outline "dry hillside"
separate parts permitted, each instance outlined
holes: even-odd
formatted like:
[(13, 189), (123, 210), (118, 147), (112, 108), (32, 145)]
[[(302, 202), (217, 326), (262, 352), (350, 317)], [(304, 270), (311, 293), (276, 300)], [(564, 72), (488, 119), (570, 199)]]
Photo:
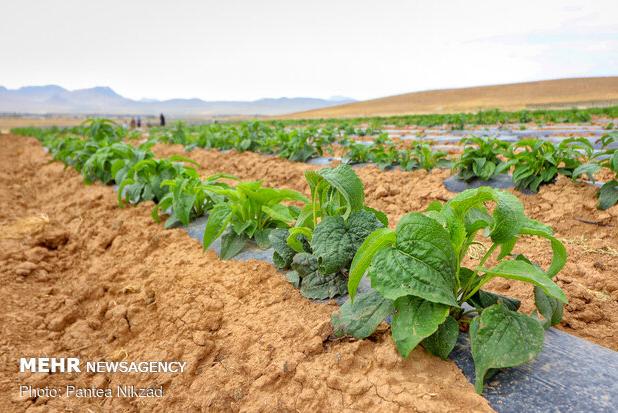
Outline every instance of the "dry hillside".
[(534, 109), (552, 107), (592, 106), (614, 104), (618, 104), (618, 76), (610, 77), (561, 79), (501, 85), (427, 91), (410, 93), (297, 113), (285, 117), (290, 118), (350, 117), (363, 116), (386, 116), (391, 115), (465, 112), (496, 108), (505, 110)]

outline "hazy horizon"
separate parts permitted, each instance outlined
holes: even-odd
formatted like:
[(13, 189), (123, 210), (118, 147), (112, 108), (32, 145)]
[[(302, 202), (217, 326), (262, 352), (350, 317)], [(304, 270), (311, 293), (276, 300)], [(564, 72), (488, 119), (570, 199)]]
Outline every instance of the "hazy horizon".
[(414, 4), (401, 0), (385, 3), (343, 0), (335, 3), (322, 0), (306, 3), (278, 0), (243, 2), (184, 1), (170, 4), (162, 1), (134, 1), (126, 3), (115, 0), (100, 4), (69, 1), (26, 1), (0, 5), (3, 23), (0, 27), (0, 51), (4, 57), (0, 85), (11, 89), (33, 85), (58, 85), (70, 90), (106, 85), (122, 96), (137, 100), (146, 99), (197, 98), (208, 101), (251, 101), (263, 98), (304, 97), (327, 99), (340, 96), (361, 100), (424, 90), (468, 87), (574, 77), (618, 76), (618, 4), (614, 1), (524, 1), (513, 4), (453, 1)]

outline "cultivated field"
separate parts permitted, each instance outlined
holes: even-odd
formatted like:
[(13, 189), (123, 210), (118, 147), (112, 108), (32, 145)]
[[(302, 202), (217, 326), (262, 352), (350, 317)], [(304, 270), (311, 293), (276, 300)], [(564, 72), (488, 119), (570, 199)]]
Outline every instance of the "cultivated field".
[[(0, 164), (5, 165), (0, 174), (0, 283), (2, 334), (0, 345), (8, 360), (49, 354), (93, 360), (182, 360), (188, 364), (185, 374), (17, 374), (15, 365), (0, 373), (0, 411), (302, 411), (512, 411), (511, 405), (496, 401), (495, 394), (509, 387), (508, 370), (528, 380), (562, 384), (555, 372), (576, 362), (577, 349), (563, 349), (555, 364), (536, 369), (529, 366), (548, 352), (546, 336), (562, 334), (610, 355), (606, 374), (582, 379), (582, 387), (593, 383), (594, 391), (579, 406), (608, 406), (616, 397), (601, 380), (613, 372), (618, 344), (618, 236), (618, 139), (614, 107), (603, 112), (571, 111), (464, 116), (462, 129), (454, 128), (440, 116), (416, 119), (432, 127), (382, 125), (376, 130), (365, 120), (299, 126), (291, 122), (246, 122), (129, 130), (106, 120), (90, 120), (82, 126), (61, 131), (26, 127), (0, 136)], [(16, 390), (19, 384), (54, 387), (110, 388), (120, 385), (163, 388), (162, 399), (19, 397)], [(461, 366), (460, 349), (465, 348), (476, 368), (471, 376)], [(572, 389), (559, 385), (551, 391), (564, 400)], [(458, 193), (448, 187), (453, 178), (469, 190)], [(535, 120), (544, 126), (503, 122), (507, 119)], [(546, 387), (527, 387), (524, 395), (547, 393)]]

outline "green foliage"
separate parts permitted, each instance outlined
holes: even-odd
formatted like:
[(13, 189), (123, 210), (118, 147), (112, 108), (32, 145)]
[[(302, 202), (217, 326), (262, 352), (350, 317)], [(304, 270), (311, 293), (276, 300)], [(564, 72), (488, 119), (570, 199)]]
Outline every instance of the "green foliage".
[(576, 176), (584, 172), (580, 167), (586, 164), (593, 151), (592, 146), (588, 140), (582, 138), (578, 139), (567, 139), (554, 146), (552, 142), (536, 139), (525, 139), (513, 144), (507, 154), (509, 166), (513, 166), (513, 180), (517, 188), (521, 190), (530, 190), (537, 193), (540, 185), (554, 182), (558, 174), (562, 174), (571, 178), (576, 171)]
[(138, 162), (143, 160), (152, 158), (153, 154), (149, 150), (149, 144), (138, 148), (132, 146), (124, 143), (119, 142), (100, 148), (88, 158), (81, 169), (81, 171), (87, 183), (91, 183), (98, 180), (105, 184), (109, 184), (114, 182), (120, 183), (130, 168)]
[[(279, 268), (292, 268), (297, 274), (301, 292), (305, 296), (311, 298), (331, 298), (346, 292), (346, 276), (351, 262), (358, 248), (367, 236), (375, 230), (387, 224), (385, 215), (365, 206), (363, 185), (350, 166), (345, 164), (334, 168), (326, 168), (316, 171), (307, 171), (305, 175), (311, 191), (311, 200), (301, 211), (293, 227), (286, 231), (279, 231), (271, 234), (270, 238), (275, 249), (273, 260)], [(284, 236), (288, 242), (283, 242)]]
[(603, 136), (598, 142), (602, 144), (603, 151), (598, 154), (596, 159), (601, 167), (605, 167), (614, 172), (615, 178), (603, 184), (598, 193), (599, 200), (598, 207), (604, 210), (618, 204), (618, 149), (611, 149), (607, 147), (618, 140), (618, 133), (614, 132)]
[(212, 190), (220, 188), (230, 189), (229, 185), (219, 180), (223, 178), (235, 180), (237, 178), (231, 175), (223, 174), (215, 174), (203, 180), (193, 175), (179, 175), (174, 179), (166, 180), (161, 183), (161, 187), (167, 187), (169, 190), (153, 208), (151, 215), (156, 222), (160, 222), (160, 213), (165, 211), (171, 208), (171, 212), (169, 217), (165, 224), (166, 229), (179, 223), (186, 226), (192, 220), (203, 215), (217, 204), (225, 201), (225, 197)]
[(119, 142), (125, 135), (125, 130), (113, 121), (109, 119), (99, 118), (91, 118), (83, 122), (80, 126), (83, 135), (92, 140), (99, 142), (105, 141), (106, 142)]
[(422, 169), (430, 171), (435, 168), (446, 168), (450, 167), (450, 161), (446, 159), (447, 153), (442, 151), (433, 151), (431, 145), (424, 143), (426, 144), (416, 144), (412, 149), (399, 151), (399, 158), (398, 163), (402, 169), (408, 171), (416, 169)]
[(214, 124), (189, 126), (179, 122), (172, 129), (162, 128), (151, 131), (153, 138), (168, 143), (174, 143), (184, 145), (188, 151), (197, 147), (222, 150), (235, 150), (240, 152), (249, 151), (266, 154), (275, 154), (280, 157), (295, 161), (304, 162), (311, 158), (323, 155), (326, 150), (326, 146), (334, 142), (337, 137), (333, 129), (320, 129), (315, 127), (288, 130), (277, 124), (270, 126), (264, 122), (255, 121), (236, 124)]
[(470, 334), (472, 355), (475, 363), (475, 373), (476, 379), (475, 388), (478, 393), (482, 393), (483, 389), (484, 378), (489, 369), (511, 367), (523, 364), (530, 361), (536, 357), (542, 349), (544, 338), (543, 328), (539, 322), (533, 318), (508, 309), (501, 302), (483, 310), (479, 317), (474, 318), (470, 325)]
[(399, 150), (385, 133), (377, 138), (373, 144), (352, 143), (347, 146), (347, 151), (343, 159), (345, 163), (350, 164), (367, 163), (369, 162), (374, 163), (382, 170), (388, 169), (398, 165), (404, 170), (408, 171), (416, 169), (424, 169), (429, 171), (435, 168), (443, 168), (450, 167), (450, 161), (446, 160), (447, 153), (440, 151), (433, 151), (431, 145), (419, 143), (415, 145), (410, 149), (405, 149)]
[(486, 137), (469, 137), (461, 140), (465, 147), (462, 155), (453, 166), (453, 170), (458, 174), (459, 178), (467, 182), (474, 179), (478, 179), (486, 181), (503, 172), (508, 171), (509, 165), (500, 158), (506, 154), (509, 144), (496, 138)]
[[(537, 124), (558, 123), (575, 123), (590, 122), (592, 115), (610, 118), (618, 118), (618, 106), (598, 108), (587, 108), (523, 110), (510, 112), (498, 110), (487, 110), (471, 113), (436, 114), (416, 115), (403, 115), (384, 117), (373, 117), (345, 118), (346, 130), (351, 131), (356, 127), (369, 123), (380, 129), (386, 125), (400, 126), (413, 125), (425, 127), (436, 127), (449, 126), (453, 129), (459, 129), (469, 125), (497, 125), (527, 123), (533, 122)], [(288, 126), (331, 126), (342, 124), (342, 119), (331, 118), (333, 119), (295, 119), (276, 122)]]
[(299, 211), (298, 207), (283, 205), (283, 201), (308, 202), (307, 198), (295, 191), (287, 189), (264, 188), (259, 181), (240, 183), (234, 188), (211, 187), (211, 191), (226, 198), (225, 202), (216, 204), (212, 209), (205, 230), (203, 240), (203, 248), (207, 248), (218, 238), (223, 235), (222, 241), (221, 256), (225, 259), (230, 258), (237, 254), (248, 239), (254, 239), (260, 248), (267, 248), (272, 244), (268, 237), (273, 228), (286, 228), (298, 218)]
[[(559, 321), (559, 308), (566, 302), (566, 296), (552, 280), (566, 263), (566, 250), (549, 228), (525, 216), (523, 206), (517, 198), (509, 193), (486, 187), (476, 189), (464, 191), (444, 205), (434, 204), (424, 213), (410, 213), (399, 221), (396, 230), (380, 229), (371, 234), (358, 249), (350, 267), (348, 287), (352, 303), (356, 298), (356, 290), (361, 279), (367, 272), (375, 292), (394, 306), (391, 333), (399, 351), (404, 357), (419, 344), (443, 358), (447, 357), (455, 344), (458, 330), (455, 323), (470, 324), (469, 312), (461, 308), (465, 302), (481, 316), (474, 320), (470, 330), (477, 373), (477, 392), (482, 390), (484, 375), (491, 368), (512, 366), (525, 362), (538, 353), (543, 340), (543, 321), (517, 312), (519, 304), (516, 300), (483, 291), (482, 287), (496, 276), (530, 283), (538, 289), (537, 307), (541, 315), (552, 323)], [(545, 271), (522, 256), (513, 259), (507, 259), (519, 239), (524, 236), (537, 236), (548, 240), (552, 251), (552, 262)], [(338, 334), (355, 335), (361, 329), (365, 336), (370, 328), (362, 329), (358, 324), (366, 310), (360, 305), (349, 304), (341, 314), (333, 317), (334, 327)], [(492, 243), (477, 264), (466, 269), (462, 264), (470, 247), (482, 233)], [(503, 334), (508, 323), (515, 323), (520, 334)], [(503, 350), (514, 346), (518, 347), (518, 353), (510, 356)], [(496, 264), (490, 267), (486, 264), (495, 255)], [(492, 212), (485, 206), (489, 202), (494, 204)], [(373, 318), (370, 326), (377, 325)]]
[(185, 163), (191, 163), (195, 164), (193, 160), (178, 156), (173, 156), (167, 159), (145, 159), (138, 162), (128, 169), (120, 184), (118, 191), (118, 203), (122, 206), (127, 202), (131, 204), (136, 204), (143, 201), (151, 200), (156, 203), (160, 202), (169, 191), (169, 187), (162, 184), (166, 181), (173, 180), (179, 177), (187, 177), (199, 178), (197, 172), (192, 168), (184, 167)]

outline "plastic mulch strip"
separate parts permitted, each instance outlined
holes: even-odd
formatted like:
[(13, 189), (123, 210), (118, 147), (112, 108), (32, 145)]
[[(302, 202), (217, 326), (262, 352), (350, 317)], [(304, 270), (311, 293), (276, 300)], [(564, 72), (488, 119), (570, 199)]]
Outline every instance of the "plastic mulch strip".
[(500, 174), (489, 180), (484, 180), (474, 179), (468, 182), (462, 180), (456, 175), (451, 176), (443, 181), (444, 187), (451, 192), (458, 193), (468, 189), (477, 188), (483, 186), (489, 186), (494, 188), (503, 189), (513, 188), (514, 186), (511, 175), (505, 174)]

